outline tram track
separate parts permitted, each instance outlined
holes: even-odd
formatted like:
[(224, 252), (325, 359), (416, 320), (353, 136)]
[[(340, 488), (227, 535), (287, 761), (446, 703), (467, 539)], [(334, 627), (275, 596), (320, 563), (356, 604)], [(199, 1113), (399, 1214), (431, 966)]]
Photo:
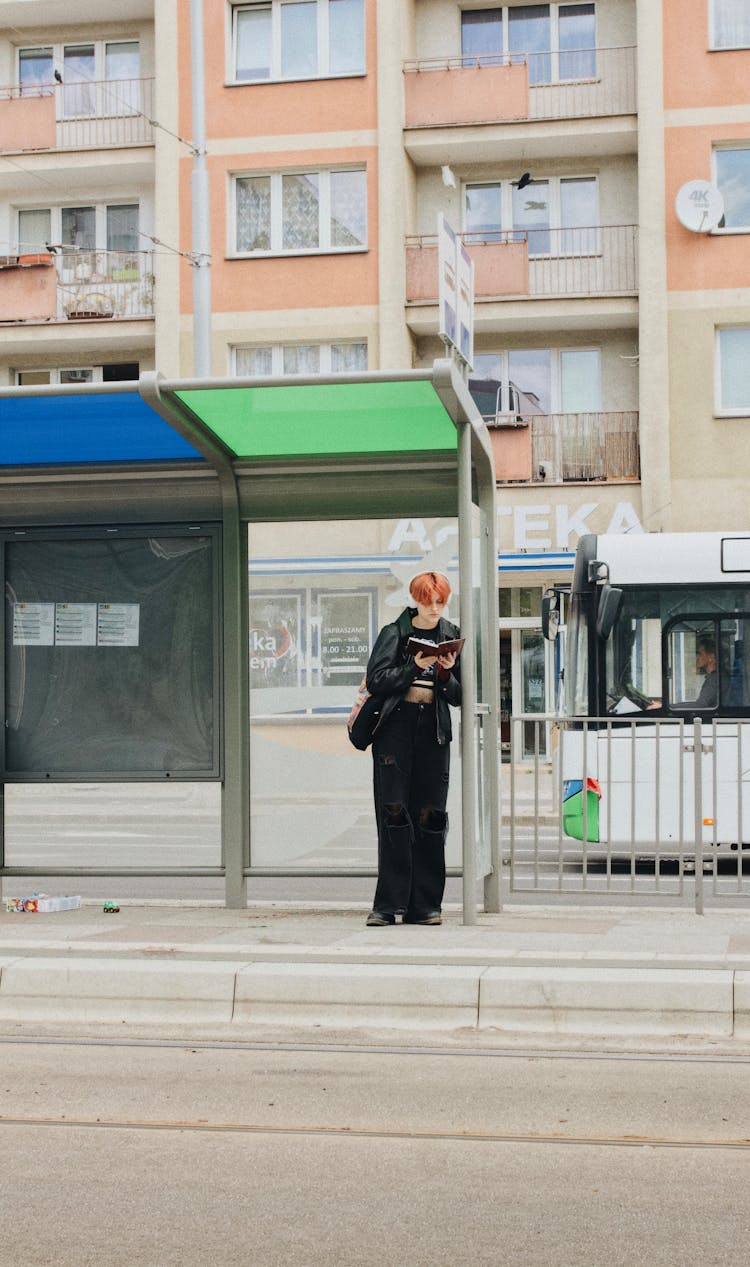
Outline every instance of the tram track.
[(238, 1051), (293, 1054), (298, 1053), (404, 1057), (479, 1058), (505, 1060), (559, 1060), (609, 1062), (613, 1061), (694, 1064), (750, 1064), (750, 1050), (738, 1053), (722, 1052), (670, 1052), (664, 1051), (602, 1050), (524, 1047), (447, 1046), (416, 1044), (317, 1042), (222, 1039), (203, 1040), (132, 1037), (107, 1038), (95, 1036), (39, 1035), (0, 1035), (0, 1046), (40, 1046), (88, 1048), (142, 1049), (200, 1051)]
[(750, 1139), (721, 1139), (687, 1138), (641, 1135), (576, 1135), (561, 1133), (517, 1133), (373, 1128), (351, 1127), (340, 1125), (278, 1125), (245, 1122), (233, 1123), (202, 1120), (143, 1120), (135, 1119), (0, 1115), (0, 1130), (5, 1127), (56, 1128), (163, 1132), (176, 1132), (349, 1138), (428, 1142), (466, 1142), (470, 1143), (572, 1145), (589, 1147), (667, 1148), (684, 1149), (750, 1151)]

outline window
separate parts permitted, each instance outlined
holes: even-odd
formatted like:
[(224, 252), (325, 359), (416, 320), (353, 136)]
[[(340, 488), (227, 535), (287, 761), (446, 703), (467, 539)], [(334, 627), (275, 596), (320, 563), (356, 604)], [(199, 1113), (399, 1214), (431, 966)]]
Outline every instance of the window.
[(307, 375), (365, 371), (367, 367), (367, 344), (363, 341), (345, 341), (329, 343), (294, 343), (247, 347), (237, 347), (233, 349), (234, 373), (239, 376), (261, 377), (300, 374)]
[(745, 416), (750, 414), (750, 327), (721, 328), (717, 332), (716, 358), (717, 362), (716, 390), (716, 405), (718, 413), (723, 414)]
[(360, 74), (364, 72), (364, 0), (266, 0), (262, 3), (232, 6), (232, 81), (246, 83), (276, 80), (316, 78)]
[(502, 55), (504, 51), (503, 8), (491, 8), (475, 10), (462, 10), (461, 18), (462, 55), (466, 64), (470, 65), (479, 59), (481, 65), (502, 64)]
[(750, 10), (746, 0), (713, 0), (710, 8), (711, 16), (711, 45), (713, 49), (739, 48), (750, 47)]
[(667, 627), (666, 649), (667, 657), (668, 706), (675, 710), (720, 710), (724, 712), (740, 707), (746, 710), (749, 698), (747, 668), (744, 651), (746, 618), (738, 614), (730, 619), (708, 619), (703, 617), (676, 621)]
[(559, 57), (558, 74), (561, 81), (576, 80), (595, 77), (596, 71), (596, 55), (595, 8), (593, 3), (560, 5), (558, 10), (559, 30)]
[[(58, 112), (61, 118), (92, 117), (98, 114), (121, 114), (140, 109), (140, 52), (138, 41), (99, 41), (77, 44), (18, 49), (18, 77), (22, 96), (50, 93), (54, 90), (54, 74), (56, 67), (62, 78), (62, 90), (58, 97)], [(104, 92), (97, 92), (96, 84), (105, 81), (112, 86)]]
[[(655, 705), (675, 714), (700, 710), (731, 716), (734, 709), (747, 709), (750, 692), (747, 629), (750, 593), (742, 586), (694, 587), (686, 588), (678, 586), (625, 587), (621, 606), (605, 651), (606, 711), (629, 714)], [(571, 615), (579, 606), (574, 597), (571, 601)]]
[(366, 205), (366, 173), (364, 169), (294, 173), (276, 173), (271, 175), (236, 177), (236, 208), (235, 250), (240, 254), (323, 252), (358, 249), (366, 246), (367, 228)]
[(128, 256), (141, 250), (140, 220), (139, 205), (131, 204), (97, 205), (18, 210), (18, 231), (19, 253), (27, 253), (44, 249), (48, 243), (57, 248), (63, 267), (72, 266), (73, 260), (84, 253), (108, 252), (110, 263), (117, 268), (119, 256)]
[(496, 412), (516, 414), (526, 417), (562, 413), (588, 413), (601, 411), (600, 364), (600, 350), (596, 348), (565, 349), (555, 348), (534, 348), (475, 354), (474, 367), (469, 383), (471, 393), (484, 417), (492, 420)]
[(46, 249), (52, 238), (51, 227), (51, 210), (23, 210), (18, 212), (18, 243), (19, 253), (24, 254)]
[(19, 50), (19, 80), (21, 96), (33, 96), (50, 94), (53, 89), (53, 51), (51, 47), (45, 48), (33, 48)]
[(24, 386), (57, 385), (125, 381), (138, 380), (140, 368), (138, 362), (124, 362), (91, 367), (83, 367), (60, 369), (36, 369), (16, 371), (15, 378), (17, 385)]
[(719, 228), (729, 230), (750, 229), (750, 147), (741, 147), (716, 149), (713, 156), (716, 182), (724, 201), (724, 215)]
[(592, 254), (600, 251), (598, 227), (599, 220), (598, 183), (596, 177), (533, 179), (521, 189), (516, 181), (465, 186), (464, 227), (470, 242), (489, 242), (501, 240), (502, 230), (517, 231), (517, 241), (527, 241), (530, 255)]
[(507, 9), (508, 27), (508, 49), (512, 56), (527, 55), (530, 85), (592, 77), (595, 73), (595, 5), (591, 3), (577, 4), (551, 4), (517, 5)]

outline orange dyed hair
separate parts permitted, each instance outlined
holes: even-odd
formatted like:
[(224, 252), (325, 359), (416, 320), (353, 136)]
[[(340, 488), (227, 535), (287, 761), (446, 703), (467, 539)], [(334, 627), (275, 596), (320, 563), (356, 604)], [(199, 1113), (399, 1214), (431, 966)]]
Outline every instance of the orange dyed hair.
[(451, 592), (451, 588), (447, 578), (444, 574), (430, 571), (420, 573), (413, 578), (409, 587), (410, 594), (417, 603), (428, 604), (435, 595), (442, 604), (447, 602)]

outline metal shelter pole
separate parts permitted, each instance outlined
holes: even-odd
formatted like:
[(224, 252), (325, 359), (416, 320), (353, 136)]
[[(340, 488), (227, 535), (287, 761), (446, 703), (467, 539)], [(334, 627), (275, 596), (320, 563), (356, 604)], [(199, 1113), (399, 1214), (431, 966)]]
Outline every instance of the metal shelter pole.
[[(500, 910), (500, 775), (499, 730), (500, 718), (499, 647), (496, 612), (497, 578), (497, 534), (495, 468), (491, 442), (485, 425), (463, 379), (452, 362), (442, 359), (433, 364), (433, 385), (458, 430), (458, 492), (459, 516), (464, 515), (467, 563), (460, 562), (462, 575), (471, 575), (471, 538), (472, 474), (475, 474), (479, 505), (484, 514), (484, 556), (481, 583), (486, 591), (486, 611), (481, 630), (484, 702), (489, 706), (483, 727), (485, 759), (482, 763), (483, 801), (489, 807), (490, 871), (485, 880), (485, 910)], [(470, 677), (474, 709), (476, 697), (476, 676), (472, 643), (469, 661), (466, 647), (462, 655), (464, 696), (466, 701), (466, 680)], [(464, 894), (466, 890), (467, 840), (475, 841), (473, 786), (471, 799), (472, 827), (463, 826)], [(461, 625), (467, 619), (473, 628), (472, 602), (465, 602), (462, 584)], [(468, 864), (472, 871), (472, 910), (476, 909), (476, 855), (474, 851)], [(471, 733), (473, 750), (473, 714), (470, 732), (464, 728), (469, 724), (462, 711), (462, 733)], [(467, 804), (467, 796), (464, 788), (464, 810)], [(459, 545), (462, 522), (459, 518)], [(471, 777), (477, 778), (475, 767)]]
[(459, 532), (460, 622), (461, 634), (466, 640), (462, 655), (461, 678), (462, 685), (461, 728), (463, 919), (463, 923), (472, 925), (477, 923), (475, 790), (476, 770), (474, 732), (476, 705), (476, 676), (472, 573), (472, 492), (471, 425), (466, 422), (458, 422), (458, 526)]
[(485, 598), (485, 618), (482, 622), (481, 635), (483, 675), (482, 693), (489, 710), (483, 724), (484, 759), (482, 765), (486, 799), (485, 804), (489, 805), (490, 870), (484, 879), (484, 905), (487, 912), (499, 912), (502, 906), (500, 832), (501, 834), (500, 722), (499, 643), (497, 617), (497, 523), (494, 472), (493, 468), (489, 480), (478, 478), (480, 509), (483, 515), (482, 534), (482, 563), (481, 582)]

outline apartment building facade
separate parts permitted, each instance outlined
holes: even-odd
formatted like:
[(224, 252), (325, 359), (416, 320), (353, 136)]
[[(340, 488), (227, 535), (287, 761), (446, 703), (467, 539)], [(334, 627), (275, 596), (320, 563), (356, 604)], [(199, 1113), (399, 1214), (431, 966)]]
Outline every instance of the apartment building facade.
[[(533, 4), (408, 0), (204, 0), (207, 156), (211, 237), (211, 362), (213, 375), (320, 374), (423, 367), (445, 353), (438, 331), (436, 222), (441, 212), (462, 236), (475, 265), (475, 355), (469, 383), (490, 430), (497, 466), (500, 557), (498, 597), (505, 712), (542, 711), (551, 704), (554, 674), (538, 629), (543, 588), (569, 578), (575, 541), (582, 532), (743, 527), (749, 468), (750, 263), (744, 246), (750, 223), (750, 20), (744, 0), (598, 0)], [(157, 368), (169, 376), (191, 375), (193, 364), (191, 13), (189, 0), (123, 0), (116, 20), (98, 0), (0, 0), (0, 297), (0, 383), (95, 381)], [(404, 554), (451, 568), (452, 524), (409, 518), (398, 522), (251, 527), (251, 622), (259, 650), (277, 637), (285, 655), (256, 654), (256, 685), (271, 708), (279, 686), (294, 690), (349, 689), (358, 670), (337, 660), (335, 630), (348, 629), (361, 649), (403, 588)], [(725, 219), (709, 233), (686, 230), (673, 211), (678, 188), (694, 178), (710, 181), (724, 196)]]

